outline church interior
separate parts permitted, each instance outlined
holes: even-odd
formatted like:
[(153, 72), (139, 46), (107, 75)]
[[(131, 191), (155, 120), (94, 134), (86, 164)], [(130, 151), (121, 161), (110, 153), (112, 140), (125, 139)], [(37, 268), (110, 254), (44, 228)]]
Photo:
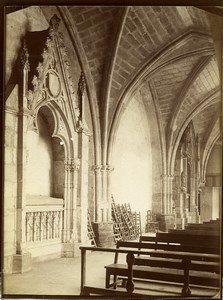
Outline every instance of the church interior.
[[(3, 295), (80, 295), (123, 296), (168, 295), (189, 296), (194, 294), (214, 296), (220, 291), (220, 256), (222, 185), (222, 47), (223, 11), (222, 7), (164, 6), (46, 6), (10, 6), (5, 8), (4, 125), (4, 219), (2, 272)], [(122, 263), (118, 263), (118, 254), (121, 258)], [(64, 280), (64, 287), (58, 283)]]

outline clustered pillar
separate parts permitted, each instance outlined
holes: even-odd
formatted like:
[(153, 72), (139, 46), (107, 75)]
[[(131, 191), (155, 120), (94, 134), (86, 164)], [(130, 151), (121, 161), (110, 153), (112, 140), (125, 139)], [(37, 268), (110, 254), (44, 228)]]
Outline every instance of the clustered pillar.
[(113, 235), (113, 223), (111, 220), (111, 200), (110, 187), (111, 181), (110, 179), (113, 168), (107, 165), (94, 165), (95, 179), (95, 191), (96, 189), (95, 198), (95, 222), (93, 223), (93, 227), (96, 237), (96, 242), (98, 246), (110, 246), (114, 244)]

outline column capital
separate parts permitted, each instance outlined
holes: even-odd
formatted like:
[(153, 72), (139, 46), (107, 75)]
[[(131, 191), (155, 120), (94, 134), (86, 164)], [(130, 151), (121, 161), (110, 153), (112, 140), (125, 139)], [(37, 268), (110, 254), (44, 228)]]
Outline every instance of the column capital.
[(102, 165), (101, 168), (101, 172), (103, 172), (103, 173), (107, 171), (107, 165)]
[(110, 172), (114, 171), (114, 167), (110, 165), (106, 165), (106, 169), (108, 173), (112, 173)]
[(92, 168), (95, 173), (98, 174), (101, 172), (102, 166), (103, 165), (93, 165)]
[(198, 185), (198, 191), (201, 192), (203, 187), (205, 187), (205, 185), (206, 181), (204, 180), (202, 181), (200, 181)]
[(80, 168), (80, 159), (78, 158), (68, 158), (64, 160), (64, 163), (66, 171), (75, 172), (73, 171), (78, 171)]
[(172, 179), (170, 180), (174, 179), (174, 175), (168, 174), (161, 174), (161, 178), (167, 180), (168, 179)]
[(109, 165), (93, 165), (92, 170), (96, 173), (102, 172), (103, 174), (104, 172), (111, 173), (114, 169), (115, 168)]

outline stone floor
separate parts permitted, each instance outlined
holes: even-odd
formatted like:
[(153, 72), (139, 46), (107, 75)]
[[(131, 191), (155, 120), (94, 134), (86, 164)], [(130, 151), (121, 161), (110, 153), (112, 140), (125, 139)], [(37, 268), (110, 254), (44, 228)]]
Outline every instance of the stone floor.
[[(16, 298), (16, 295), (24, 295), (27, 299), (27, 295), (30, 299), (34, 299), (36, 295), (43, 296), (60, 296), (79, 295), (80, 291), (80, 281), (81, 261), (80, 256), (76, 258), (62, 258), (45, 262), (35, 263), (31, 271), (23, 274), (8, 274), (3, 276), (3, 291), (4, 299), (8, 299), (11, 297)], [(87, 277), (86, 284), (97, 287), (105, 287), (105, 271), (104, 266), (113, 262), (114, 253), (91, 252), (91, 253), (87, 252)], [(180, 285), (153, 283), (152, 282), (147, 285), (147, 295), (156, 296), (180, 297), (181, 287)], [(218, 292), (211, 289), (192, 288), (192, 293), (204, 297), (212, 298)], [(122, 255), (121, 260), (126, 259)]]

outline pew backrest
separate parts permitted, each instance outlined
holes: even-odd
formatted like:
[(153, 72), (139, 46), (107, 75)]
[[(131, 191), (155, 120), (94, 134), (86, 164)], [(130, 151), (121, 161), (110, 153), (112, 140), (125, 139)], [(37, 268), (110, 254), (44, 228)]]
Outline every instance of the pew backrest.
[(179, 234), (173, 233), (175, 234), (169, 233), (158, 233), (157, 232), (156, 237), (146, 236), (140, 236), (139, 241), (140, 242), (149, 242), (164, 243), (171, 244), (186, 245), (191, 246), (193, 248), (195, 244), (201, 246), (205, 248), (208, 246), (208, 248), (212, 248), (216, 249), (216, 253), (220, 252), (220, 237), (216, 236), (208, 235), (205, 236), (201, 235), (202, 236), (194, 235), (188, 235), (177, 233)]

